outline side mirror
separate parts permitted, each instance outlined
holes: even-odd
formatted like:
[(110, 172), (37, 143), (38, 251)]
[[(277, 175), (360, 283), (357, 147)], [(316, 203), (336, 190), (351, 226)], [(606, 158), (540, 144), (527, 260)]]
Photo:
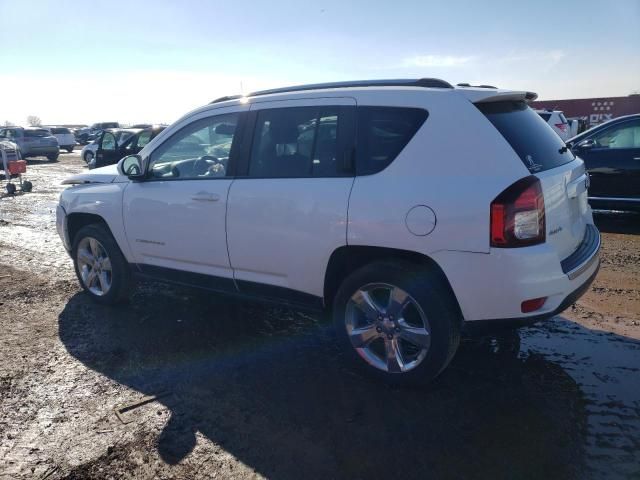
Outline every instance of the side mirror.
[(144, 163), (142, 159), (139, 155), (130, 155), (123, 158), (117, 163), (118, 174), (126, 176), (130, 179), (135, 180), (141, 180), (145, 178), (145, 174)]
[(593, 139), (587, 139), (577, 144), (575, 147), (580, 150), (588, 150), (596, 146), (597, 144), (595, 140)]

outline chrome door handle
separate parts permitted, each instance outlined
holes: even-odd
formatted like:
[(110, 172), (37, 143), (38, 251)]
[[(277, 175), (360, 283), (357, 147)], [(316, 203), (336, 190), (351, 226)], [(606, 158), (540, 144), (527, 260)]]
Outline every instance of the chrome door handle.
[(633, 157), (633, 161), (634, 160), (640, 161), (640, 157)]
[(206, 201), (213, 202), (218, 201), (221, 197), (217, 194), (213, 194), (204, 192), (200, 192), (190, 197), (193, 199), (191, 200), (200, 201)]

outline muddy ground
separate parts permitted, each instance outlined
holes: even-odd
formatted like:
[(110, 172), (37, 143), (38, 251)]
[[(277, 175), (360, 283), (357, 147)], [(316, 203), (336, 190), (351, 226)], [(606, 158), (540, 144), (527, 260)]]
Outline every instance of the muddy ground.
[[(327, 326), (314, 315), (153, 283), (141, 284), (130, 304), (113, 309), (92, 304), (79, 290), (70, 263), (55, 233), (55, 205), (62, 177), (84, 169), (77, 153), (61, 155), (59, 163), (31, 160), (28, 173), (34, 184), (34, 193), (0, 199), (0, 478), (278, 478), (289, 479), (312, 478), (640, 478), (640, 217), (627, 214), (599, 214), (595, 217), (603, 235), (602, 268), (590, 291), (575, 305), (552, 321), (495, 338), (465, 341), (450, 367), (427, 389), (390, 388), (363, 378), (343, 365)], [(115, 410), (149, 396), (159, 397), (152, 401), (116, 416)]]

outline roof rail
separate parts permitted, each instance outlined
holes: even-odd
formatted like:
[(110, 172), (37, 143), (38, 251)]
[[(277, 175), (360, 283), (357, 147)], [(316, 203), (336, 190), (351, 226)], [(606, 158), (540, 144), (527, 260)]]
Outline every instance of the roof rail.
[(212, 104), (227, 101), (231, 100), (235, 100), (243, 97), (241, 96), (243, 95), (233, 95), (229, 96), (226, 96), (220, 97), (216, 99), (209, 103)]
[[(247, 97), (259, 96), (271, 94), (312, 90), (337, 88), (360, 87), (380, 87), (384, 86), (405, 87), (440, 88), (453, 89), (452, 85), (443, 80), (432, 78), (422, 78), (418, 79), (394, 79), (372, 80), (346, 81), (301, 85), (279, 88), (258, 91), (247, 94)], [(239, 94), (234, 96), (222, 97), (210, 103), (215, 103), (240, 98)]]
[(497, 89), (497, 87), (489, 85), (471, 85), (468, 83), (459, 83), (455, 86), (462, 87), (467, 87), (482, 88), (493, 89)]

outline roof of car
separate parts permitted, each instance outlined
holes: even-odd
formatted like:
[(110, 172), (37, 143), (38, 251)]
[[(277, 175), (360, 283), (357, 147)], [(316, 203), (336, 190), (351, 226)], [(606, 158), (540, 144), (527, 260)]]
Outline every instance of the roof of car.
[[(312, 84), (307, 84), (257, 91), (244, 95), (246, 97), (252, 97), (273, 94), (315, 90), (361, 87), (384, 87), (388, 86), (403, 87), (442, 88), (451, 89), (455, 88), (444, 80), (433, 78), (420, 78), (418, 79), (389, 79), (363, 80), (332, 82)], [(212, 101), (212, 104), (230, 100), (241, 99), (243, 95), (233, 95), (218, 98)]]

